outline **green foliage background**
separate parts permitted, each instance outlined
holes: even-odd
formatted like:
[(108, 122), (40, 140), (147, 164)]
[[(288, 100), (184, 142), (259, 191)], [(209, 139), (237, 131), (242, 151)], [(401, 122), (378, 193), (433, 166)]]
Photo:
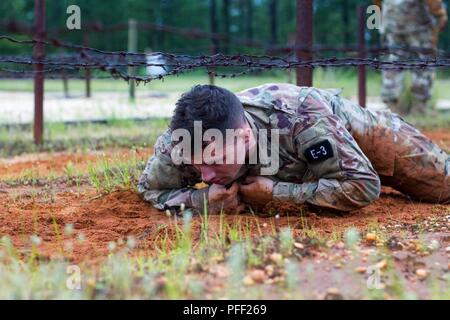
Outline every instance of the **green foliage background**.
[[(211, 28), (210, 17), (210, 7), (212, 0), (111, 0), (105, 1), (83, 0), (47, 0), (47, 21), (46, 25), (48, 30), (65, 28), (67, 16), (66, 9), (71, 3), (80, 6), (82, 15), (82, 26), (95, 22), (101, 22), (104, 26), (121, 23), (126, 23), (130, 17), (140, 21), (186, 28), (196, 28), (209, 32)], [(285, 45), (295, 32), (296, 16), (296, 0), (215, 0), (217, 31), (223, 33), (228, 33), (232, 36), (257, 40), (269, 45), (273, 35), (270, 22), (273, 15), (276, 20), (276, 45)], [(351, 44), (356, 42), (357, 21), (356, 10), (358, 4), (370, 4), (370, 1), (350, 0), (315, 0), (314, 5), (314, 42), (324, 44)], [(195, 54), (209, 53), (210, 39), (191, 39), (176, 35), (153, 31), (139, 31), (139, 52), (150, 48), (155, 51)], [(32, 25), (34, 21), (34, 0), (1, 0), (0, 5), (0, 22), (13, 20)], [(127, 43), (127, 31), (107, 33), (91, 33), (89, 45), (108, 50), (125, 50)], [(30, 48), (0, 42), (0, 53), (7, 54), (27, 52)], [(237, 52), (262, 53), (262, 49), (254, 49), (237, 46), (226, 48), (223, 43), (219, 43), (220, 51)], [(84, 31), (65, 32), (60, 38), (77, 43), (82, 43)], [(440, 47), (445, 49), (449, 47), (450, 39), (449, 27), (441, 36)], [(376, 30), (367, 33), (368, 43), (376, 44), (379, 38)], [(229, 15), (229, 25), (226, 29), (226, 15)], [(277, 10), (272, 10), (273, 1)], [(3, 35), (6, 30), (0, 30)]]

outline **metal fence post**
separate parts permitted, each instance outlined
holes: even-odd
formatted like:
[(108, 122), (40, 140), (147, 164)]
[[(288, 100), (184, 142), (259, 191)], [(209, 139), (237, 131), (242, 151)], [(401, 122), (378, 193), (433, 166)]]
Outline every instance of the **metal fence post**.
[[(90, 98), (91, 96), (91, 69), (89, 68), (85, 68), (85, 94), (86, 98)], [(83, 41), (84, 45), (85, 46), (89, 46), (89, 35), (85, 33)]]
[[(218, 39), (213, 36), (216, 35), (218, 31), (218, 23), (216, 17), (216, 0), (210, 0), (209, 3), (210, 27), (211, 43), (209, 48), (209, 52), (211, 56), (217, 54), (218, 48)], [(215, 68), (213, 67), (208, 67), (209, 83), (210, 85), (214, 85), (215, 75), (214, 77), (215, 72)]]
[[(136, 53), (137, 51), (138, 42), (137, 33), (137, 23), (135, 19), (129, 19), (128, 41), (128, 52), (131, 52)], [(130, 100), (134, 101), (135, 99), (135, 81), (136, 80), (132, 79), (129, 82), (129, 96)], [(136, 68), (132, 66), (128, 66), (128, 74), (132, 77), (134, 77)]]
[[(366, 7), (362, 5), (357, 7), (358, 25), (358, 58), (363, 59), (366, 57), (365, 46), (365, 29), (366, 25), (365, 21)], [(359, 65), (357, 71), (358, 69), (358, 102), (361, 107), (366, 107), (366, 69), (365, 65)]]
[[(43, 73), (44, 65), (39, 63), (34, 65), (34, 104), (35, 108), (34, 113), (34, 140), (35, 144), (39, 145), (43, 143), (44, 116), (43, 112), (44, 88), (44, 75)], [(35, 30), (34, 39), (39, 42), (34, 45), (33, 52), (34, 60), (41, 61), (45, 58), (45, 51), (44, 44), (38, 41), (43, 41), (45, 37), (45, 0), (35, 0)]]
[[(313, 0), (297, 0), (297, 13), (296, 36), (296, 59), (303, 61), (307, 61), (312, 60), (313, 56), (312, 54), (313, 34)], [(313, 69), (310, 67), (299, 67), (296, 71), (297, 75), (296, 80), (298, 86), (312, 86), (313, 80)]]
[[(215, 68), (213, 67), (207, 67), (209, 79), (209, 83), (210, 85), (214, 85), (215, 75)], [(217, 52), (217, 50), (215, 44), (211, 44), (210, 47), (210, 53), (211, 55), (215, 55)]]
[(64, 95), (65, 98), (69, 98), (69, 93), (68, 82), (67, 73), (64, 69), (62, 72), (63, 87)]

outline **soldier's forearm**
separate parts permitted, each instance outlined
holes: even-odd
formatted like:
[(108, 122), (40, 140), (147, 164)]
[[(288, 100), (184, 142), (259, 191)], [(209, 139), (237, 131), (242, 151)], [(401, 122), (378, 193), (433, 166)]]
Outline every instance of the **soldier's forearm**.
[(282, 201), (288, 201), (301, 204), (306, 202), (317, 206), (330, 208), (342, 211), (351, 211), (368, 205), (379, 197), (380, 189), (380, 182), (378, 179), (370, 180), (352, 180), (340, 181), (332, 179), (321, 179), (317, 182), (313, 182), (300, 184), (285, 182), (277, 182), (274, 186), (273, 195), (274, 199)]
[(144, 200), (151, 203), (156, 209), (163, 210), (169, 208), (182, 206), (180, 205), (183, 204), (188, 208), (192, 208), (198, 210), (203, 210), (204, 199), (205, 195), (207, 196), (208, 188), (203, 189), (185, 188), (178, 189), (156, 190), (149, 190), (141, 188), (138, 188), (138, 192), (140, 193)]

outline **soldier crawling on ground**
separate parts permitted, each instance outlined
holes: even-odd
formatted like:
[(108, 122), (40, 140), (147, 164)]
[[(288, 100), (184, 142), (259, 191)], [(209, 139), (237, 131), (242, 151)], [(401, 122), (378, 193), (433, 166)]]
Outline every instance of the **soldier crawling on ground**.
[[(236, 94), (222, 88), (208, 85), (198, 85), (183, 95), (178, 101), (168, 130), (158, 138), (155, 147), (155, 155), (150, 158), (138, 184), (138, 192), (158, 209), (174, 209), (183, 205), (202, 212), (205, 202), (210, 213), (226, 212), (241, 212), (246, 204), (258, 209), (276, 200), (344, 211), (349, 211), (369, 205), (379, 197), (381, 185), (391, 186), (414, 200), (438, 203), (450, 203), (450, 158), (444, 151), (397, 115), (387, 110), (374, 111), (364, 108), (341, 97), (337, 91), (297, 86), (289, 84), (265, 84)], [(244, 135), (242, 150), (246, 159), (255, 159), (255, 147), (260, 131), (278, 131), (278, 143), (267, 143), (271, 154), (278, 153), (278, 170), (270, 175), (263, 175), (263, 170), (268, 162), (256, 155), (257, 162), (248, 161), (244, 164), (227, 161), (203, 161), (190, 163), (174, 161), (174, 151), (181, 142), (171, 133), (184, 128), (193, 138), (196, 121), (201, 121), (202, 130), (215, 129), (225, 135), (227, 129), (239, 130)], [(234, 139), (223, 144), (215, 140), (201, 145), (200, 151), (226, 148), (238, 142)], [(226, 152), (210, 153), (213, 158), (228, 157)], [(198, 190), (194, 186), (203, 181), (210, 186)], [(198, 150), (187, 156), (194, 159)], [(235, 154), (239, 148), (233, 148)]]

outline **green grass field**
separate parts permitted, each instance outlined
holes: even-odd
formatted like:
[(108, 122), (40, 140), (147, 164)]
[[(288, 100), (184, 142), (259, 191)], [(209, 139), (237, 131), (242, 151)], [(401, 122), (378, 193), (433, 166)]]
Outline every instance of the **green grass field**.
[[(344, 88), (343, 95), (347, 97), (357, 95), (357, 80), (355, 71), (346, 69), (319, 69), (314, 71), (314, 86), (321, 88)], [(177, 76), (170, 76), (162, 80), (155, 80), (145, 85), (142, 84), (137, 87), (137, 91), (153, 90), (163, 92), (184, 92), (190, 88), (195, 84), (202, 84), (210, 82), (205, 72), (197, 71)], [(216, 78), (215, 85), (223, 86), (233, 91), (237, 91), (264, 83), (271, 82), (295, 82), (295, 73), (289, 76), (287, 71), (273, 71), (260, 74), (256, 74), (241, 76), (237, 78)], [(106, 79), (94, 79), (92, 82), (92, 92), (123, 91), (127, 91), (128, 87), (126, 82), (122, 80)], [(5, 80), (0, 79), (0, 91), (33, 91), (33, 80)], [(450, 99), (450, 92), (446, 89), (450, 84), (450, 78), (445, 74), (438, 73), (434, 88), (434, 93), (440, 99)], [(379, 72), (368, 71), (367, 92), (368, 96), (379, 96), (381, 87), (381, 78)], [(85, 89), (85, 84), (84, 80), (75, 79), (69, 81), (69, 91), (73, 93), (82, 93)], [(49, 92), (63, 91), (63, 84), (61, 80), (46, 80), (45, 85), (45, 90)]]
[[(136, 145), (152, 145), (156, 137), (167, 127), (168, 119), (152, 119), (138, 122), (126, 120), (119, 120), (110, 118), (103, 124), (82, 123), (74, 125), (68, 125), (61, 123), (48, 123), (45, 127), (44, 146), (37, 147), (33, 144), (31, 126), (0, 126), (0, 155), (5, 156), (17, 155), (26, 152), (71, 150), (78, 149), (89, 150), (110, 147), (124, 147)], [(314, 85), (323, 88), (343, 88), (343, 96), (349, 97), (357, 95), (357, 81), (355, 73), (349, 70), (334, 70), (318, 69), (314, 75)], [(196, 72), (183, 75), (167, 77), (164, 81), (157, 80), (145, 85), (137, 86), (138, 91), (152, 91), (181, 93), (190, 89), (193, 85), (201, 83), (208, 83), (208, 79), (204, 73)], [(238, 91), (267, 82), (288, 82), (289, 78), (287, 72), (270, 72), (260, 75), (245, 76), (234, 79), (216, 79), (216, 84), (227, 88), (233, 91)], [(421, 128), (429, 129), (446, 128), (450, 125), (450, 114), (446, 113), (438, 117), (432, 116), (408, 116), (407, 120)], [(128, 91), (128, 84), (121, 80), (92, 80), (92, 92), (122, 91)], [(32, 80), (0, 80), (0, 91), (32, 91), (33, 85)], [(450, 85), (450, 80), (439, 79), (436, 83), (433, 100), (450, 98), (450, 90), (445, 89)], [(368, 96), (378, 96), (380, 91), (380, 75), (370, 72), (368, 78)], [(69, 84), (70, 92), (82, 94), (86, 84), (81, 80), (70, 80)], [(62, 82), (58, 80), (48, 80), (44, 89), (48, 92), (55, 92), (62, 91)], [(296, 80), (292, 76), (291, 81)]]

